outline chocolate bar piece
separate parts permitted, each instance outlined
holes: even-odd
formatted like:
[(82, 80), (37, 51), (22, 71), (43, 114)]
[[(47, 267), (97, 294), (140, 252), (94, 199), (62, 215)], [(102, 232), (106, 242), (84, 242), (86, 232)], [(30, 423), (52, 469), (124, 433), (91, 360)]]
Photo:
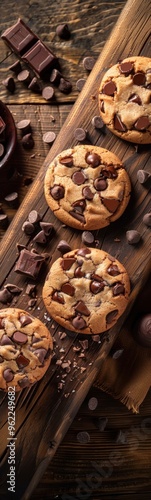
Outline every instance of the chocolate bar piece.
[(28, 51), (31, 46), (35, 44), (38, 39), (38, 37), (31, 31), (29, 27), (27, 27), (25, 23), (19, 18), (16, 24), (6, 30), (1, 36), (1, 38), (5, 40), (5, 41), (11, 49), (21, 57), (24, 53)]
[(37, 278), (44, 260), (44, 258), (39, 254), (37, 254), (26, 249), (22, 249), (19, 255), (19, 258), (17, 262), (15, 267), (15, 271), (18, 273), (24, 274), (26, 276), (30, 278), (36, 279)]
[(51, 71), (54, 67), (57, 61), (57, 59), (53, 53), (39, 40), (33, 47), (31, 47), (29, 51), (24, 54), (23, 59), (24, 62), (30, 65), (33, 70), (40, 76), (47, 73), (49, 69)]

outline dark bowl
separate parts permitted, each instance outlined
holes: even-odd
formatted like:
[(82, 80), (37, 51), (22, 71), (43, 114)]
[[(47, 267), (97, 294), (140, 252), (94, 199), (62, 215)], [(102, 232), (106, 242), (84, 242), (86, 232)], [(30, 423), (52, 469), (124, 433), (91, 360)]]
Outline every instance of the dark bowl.
[(14, 151), (16, 144), (17, 139), (17, 135), (15, 123), (12, 115), (7, 106), (1, 100), (0, 102), (0, 115), (5, 123), (6, 124), (5, 135), (5, 139), (4, 143), (5, 151), (3, 156), (0, 160), (0, 177), (6, 177), (9, 173), (10, 170), (13, 170), (12, 166), (10, 166), (10, 160)]

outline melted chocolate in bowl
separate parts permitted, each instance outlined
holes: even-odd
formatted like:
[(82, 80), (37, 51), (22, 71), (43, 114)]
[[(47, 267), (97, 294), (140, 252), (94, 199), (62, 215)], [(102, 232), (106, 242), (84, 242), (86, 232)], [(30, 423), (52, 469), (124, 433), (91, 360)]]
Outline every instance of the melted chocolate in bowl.
[(4, 150), (4, 154), (0, 160), (0, 178), (5, 178), (11, 174), (13, 173), (12, 170), (12, 166), (9, 162), (14, 151), (16, 144), (17, 136), (15, 123), (12, 115), (7, 106), (1, 101), (0, 102), (0, 115), (6, 125), (5, 131)]

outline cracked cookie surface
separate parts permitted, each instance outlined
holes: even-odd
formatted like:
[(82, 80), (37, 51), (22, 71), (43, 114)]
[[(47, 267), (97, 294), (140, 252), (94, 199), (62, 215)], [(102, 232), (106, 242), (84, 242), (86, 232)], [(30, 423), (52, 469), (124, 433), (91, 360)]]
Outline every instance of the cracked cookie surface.
[(126, 308), (130, 291), (129, 277), (124, 267), (118, 260), (111, 256), (102, 249), (84, 248), (74, 250), (67, 253), (61, 258), (57, 259), (52, 265), (49, 272), (44, 285), (42, 294), (46, 308), (51, 316), (60, 324), (65, 328), (76, 332), (90, 334), (96, 334), (104, 332), (113, 326)]
[(64, 151), (57, 155), (49, 166), (45, 176), (44, 187), (45, 196), (48, 204), (58, 219), (70, 226), (79, 229), (98, 229), (106, 226), (120, 217), (124, 211), (129, 201), (131, 188), (129, 177), (121, 162), (117, 156), (108, 150), (96, 146), (86, 145), (79, 145)]
[(14, 386), (16, 391), (18, 391), (33, 384), (42, 378), (49, 366), (51, 360), (53, 343), (51, 335), (46, 326), (38, 319), (32, 316), (27, 312), (23, 310), (14, 308), (9, 308), (0, 310), (0, 389), (7, 391), (9, 386)]
[(110, 68), (105, 74), (101, 82), (99, 93), (99, 105), (101, 117), (109, 129), (115, 134), (125, 140), (136, 143), (146, 144), (151, 143), (151, 59), (146, 57), (134, 56), (125, 59)]

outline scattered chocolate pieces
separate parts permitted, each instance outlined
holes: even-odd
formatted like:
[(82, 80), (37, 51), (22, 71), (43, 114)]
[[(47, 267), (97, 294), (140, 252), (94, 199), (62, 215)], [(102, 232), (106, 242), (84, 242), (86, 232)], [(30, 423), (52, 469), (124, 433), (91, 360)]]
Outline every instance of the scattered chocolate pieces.
[(32, 297), (35, 297), (36, 293), (36, 285), (34, 284), (28, 284), (25, 291), (26, 294)]
[(60, 91), (61, 92), (65, 94), (69, 94), (70, 93), (72, 89), (72, 85), (70, 81), (65, 79), (62, 76), (60, 79), (59, 87), (58, 87)]
[(37, 233), (37, 235), (33, 238), (33, 242), (35, 242), (43, 245), (44, 244), (45, 244), (47, 240), (44, 230), (41, 230), (41, 231)]
[(98, 405), (98, 399), (95, 397), (91, 397), (88, 402), (88, 406), (91, 411), (92, 409), (92, 411), (96, 409)]
[(35, 230), (35, 228), (33, 224), (28, 221), (25, 221), (22, 226), (22, 230), (23, 232), (24, 230), (25, 234), (29, 235), (33, 234), (33, 233)]
[(12, 295), (7, 288), (3, 288), (5, 289), (0, 290), (0, 302), (4, 304), (6, 304), (10, 302), (11, 302), (12, 298)]
[(112, 355), (113, 360), (114, 359), (119, 359), (117, 358), (121, 357), (122, 353), (123, 355), (124, 349), (118, 349), (120, 350), (116, 350)]
[(105, 125), (101, 117), (96, 115), (96, 116), (93, 117), (91, 122), (94, 128), (104, 131), (105, 129)]
[(4, 288), (5, 288), (12, 294), (19, 294), (21, 293), (23, 289), (14, 284), (8, 283), (5, 285), (4, 284)]
[(47, 131), (49, 132), (44, 133), (42, 139), (44, 140), (42, 141), (48, 144), (51, 144), (55, 141), (56, 137), (56, 136), (55, 132), (51, 131)]
[(22, 144), (25, 149), (29, 150), (33, 148), (34, 144), (34, 140), (31, 133), (27, 133), (29, 134), (24, 135), (21, 141)]
[(85, 140), (86, 138), (87, 132), (82, 128), (77, 128), (74, 133), (74, 137), (77, 141), (81, 142)]
[(83, 231), (82, 236), (82, 243), (86, 245), (87, 246), (91, 246), (94, 242), (94, 234), (93, 236), (92, 232), (88, 231)]
[(149, 312), (148, 314), (142, 315), (138, 320), (134, 328), (134, 336), (137, 342), (144, 347), (151, 347), (151, 315)]
[(136, 230), (130, 230), (126, 232), (126, 238), (129, 244), (136, 244), (140, 241), (141, 237), (140, 233)]
[(69, 39), (71, 35), (68, 24), (60, 24), (62, 25), (58, 25), (56, 29), (56, 33), (59, 37), (60, 38), (64, 40), (68, 40)]
[(19, 257), (15, 267), (15, 272), (26, 275), (30, 278), (36, 279), (38, 276), (42, 265), (44, 261), (44, 258), (39, 254), (32, 252), (31, 252), (24, 248), (24, 249), (20, 251)]
[(24, 119), (20, 121), (16, 124), (17, 129), (21, 131), (23, 136), (24, 135), (25, 135), (31, 132), (31, 123), (29, 119)]
[(18, 206), (18, 194), (17, 192), (13, 192), (9, 194), (4, 198), (7, 203), (13, 208), (17, 208)]
[(53, 99), (54, 95), (54, 90), (52, 86), (47, 86), (43, 88), (42, 92), (42, 96), (45, 100), (49, 101)]
[(41, 220), (41, 216), (40, 215), (37, 211), (38, 210), (33, 210), (29, 213), (28, 218), (29, 222), (33, 224), (35, 224)]
[(83, 340), (82, 341), (80, 340), (79, 342), (82, 347), (83, 350), (87, 350), (88, 348), (88, 344), (89, 346), (88, 341), (87, 339)]
[(119, 430), (117, 435), (116, 438), (116, 443), (119, 444), (126, 444), (127, 440), (125, 433), (121, 430)]
[(151, 211), (150, 213), (146, 213), (143, 217), (143, 221), (146, 226), (151, 227)]
[(28, 89), (36, 93), (40, 93), (41, 91), (41, 86), (39, 80), (38, 81), (37, 77), (33, 77), (31, 81), (28, 86)]
[(143, 170), (138, 170), (137, 174), (137, 178), (140, 183), (143, 184), (150, 178), (151, 178), (151, 173), (150, 175), (147, 171)]
[(57, 86), (58, 84), (59, 86), (60, 79), (62, 76), (62, 75), (58, 69), (54, 68), (51, 73), (50, 78), (50, 82)]
[(42, 221), (41, 223), (40, 221), (40, 226), (46, 236), (50, 236), (51, 232), (52, 233), (54, 229), (54, 227), (52, 223)]
[(103, 432), (105, 429), (108, 422), (108, 418), (106, 417), (98, 417), (95, 421), (96, 426), (100, 432)]
[(71, 249), (71, 248), (69, 244), (64, 240), (60, 240), (59, 244), (57, 246), (57, 250), (58, 250), (60, 251), (62, 255), (72, 250)]
[(82, 89), (86, 81), (86, 79), (83, 78), (79, 79), (76, 83), (76, 87), (79, 92), (81, 92)]
[(29, 85), (30, 81), (31, 83), (31, 79), (30, 72), (26, 69), (23, 70), (19, 73), (18, 73), (17, 77), (18, 81), (19, 81), (27, 85)]
[(9, 92), (14, 93), (15, 89), (15, 82), (13, 78), (14, 77), (10, 77), (6, 78), (6, 79), (2, 81), (2, 84), (6, 87)]
[(91, 71), (96, 61), (94, 57), (89, 56), (85, 56), (87, 57), (84, 57), (83, 62), (83, 66), (85, 70), (90, 71)]
[(21, 64), (19, 60), (15, 61), (9, 68), (9, 70), (13, 71), (17, 76), (19, 72), (20, 73), (22, 70)]
[(78, 439), (79, 443), (83, 444), (87, 444), (90, 440), (90, 436), (88, 432), (84, 431), (80, 431), (82, 432), (78, 432), (77, 437), (77, 441)]

